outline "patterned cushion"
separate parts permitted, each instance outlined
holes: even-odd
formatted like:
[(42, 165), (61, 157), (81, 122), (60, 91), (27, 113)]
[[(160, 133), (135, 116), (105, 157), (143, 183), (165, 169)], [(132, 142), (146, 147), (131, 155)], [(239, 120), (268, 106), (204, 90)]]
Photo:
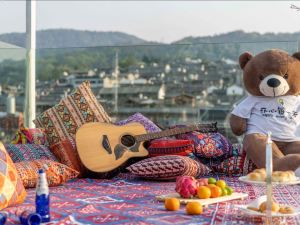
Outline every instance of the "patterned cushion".
[(193, 152), (194, 148), (193, 141), (189, 140), (179, 140), (173, 139), (175, 140), (154, 140), (150, 142), (150, 144), (148, 148), (149, 154), (150, 157), (164, 155), (179, 155), (186, 156)]
[(3, 144), (0, 141), (0, 210), (9, 206), (22, 203), (25, 200), (26, 196), (26, 192), (22, 183), (22, 181), (18, 175), (18, 174), (14, 165)]
[(85, 171), (85, 169), (83, 165), (80, 160), (78, 153), (76, 150), (76, 145), (74, 140), (70, 139), (65, 139), (56, 144), (52, 145), (52, 149), (51, 149), (54, 155), (58, 158), (60, 163), (62, 163), (75, 170), (81, 172), (81, 176)]
[(110, 122), (111, 118), (107, 114), (103, 108), (98, 102), (91, 90), (89, 82), (84, 82), (79, 86), (69, 95), (61, 100), (58, 104), (47, 110), (38, 116), (34, 122), (37, 125), (35, 126), (44, 128), (50, 145), (51, 146), (58, 143), (62, 140), (69, 139), (75, 139), (75, 135), (79, 127), (85, 123), (92, 122)]
[(131, 116), (124, 120), (119, 121), (114, 124), (119, 125), (124, 125), (129, 123), (136, 122), (140, 123), (145, 127), (146, 131), (150, 133), (162, 131), (161, 130), (155, 123), (154, 124), (151, 120), (144, 116), (140, 113), (135, 113), (135, 114)]
[(49, 147), (43, 145), (29, 144), (15, 144), (17, 145), (12, 144), (8, 144), (4, 146), (6, 147), (8, 153), (13, 161), (14, 162), (28, 161), (32, 160), (41, 159), (49, 159), (55, 161), (57, 161), (56, 157), (53, 154), (50, 150)]
[(30, 144), (47, 145), (47, 146), (50, 144), (48, 144), (46, 136), (43, 129), (35, 128), (29, 128), (21, 127), (16, 133), (15, 137), (14, 138), (11, 142), (13, 144)]
[(188, 157), (184, 156), (168, 155), (170, 156), (159, 156), (145, 159), (134, 164), (126, 168), (130, 171), (130, 172), (140, 177), (149, 179), (164, 180), (174, 180), (178, 176), (186, 175), (196, 177), (200, 175), (205, 175), (209, 173), (210, 169), (204, 165)]
[[(111, 118), (107, 114), (92, 92), (90, 86), (90, 82), (84, 82), (79, 86), (69, 95), (61, 100), (58, 104), (47, 110), (37, 117), (38, 118), (34, 121), (37, 127), (44, 127), (50, 147), (50, 148), (59, 160), (61, 162), (68, 161), (72, 163), (67, 165), (74, 169), (84, 168), (79, 160), (75, 146), (71, 149), (71, 144), (66, 142), (75, 142), (75, 135), (79, 127), (84, 124), (90, 122), (111, 122)], [(82, 170), (77, 170), (82, 174), (86, 171)], [(72, 157), (72, 161), (66, 158), (63, 157)]]
[(253, 171), (256, 167), (252, 161), (248, 158), (245, 151), (243, 151), (242, 145), (238, 144), (234, 144), (233, 147), (233, 156), (230, 157), (218, 164), (212, 165), (212, 168), (214, 172), (221, 173), (228, 175), (245, 175)]
[(38, 170), (42, 168), (46, 165), (47, 167), (46, 174), (49, 186), (55, 186), (60, 185), (71, 179), (75, 178), (78, 176), (79, 172), (70, 168), (65, 165), (49, 160), (34, 160), (32, 161), (15, 163), (15, 166), (25, 188), (31, 188), (36, 186), (38, 177)]
[(197, 157), (202, 158), (202, 157), (207, 158), (211, 158), (226, 157), (231, 149), (231, 144), (224, 136), (219, 133), (201, 133), (194, 131), (194, 132), (178, 135), (179, 140), (180, 139), (185, 139), (192, 140), (194, 143), (195, 152), (194, 152)]

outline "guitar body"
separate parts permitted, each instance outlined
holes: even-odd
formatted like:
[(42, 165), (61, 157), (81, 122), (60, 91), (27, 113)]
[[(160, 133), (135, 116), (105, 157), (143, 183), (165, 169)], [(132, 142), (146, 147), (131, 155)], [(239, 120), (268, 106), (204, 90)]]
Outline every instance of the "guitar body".
[(132, 123), (122, 126), (117, 126), (106, 123), (94, 122), (96, 123), (86, 123), (79, 128), (76, 134), (76, 143), (79, 156), (82, 162), (86, 168), (94, 172), (108, 172), (119, 167), (130, 158), (135, 157), (144, 157), (148, 155), (148, 151), (143, 147), (143, 142), (139, 142), (133, 137), (136, 135), (141, 135), (147, 133), (143, 125), (136, 123)]

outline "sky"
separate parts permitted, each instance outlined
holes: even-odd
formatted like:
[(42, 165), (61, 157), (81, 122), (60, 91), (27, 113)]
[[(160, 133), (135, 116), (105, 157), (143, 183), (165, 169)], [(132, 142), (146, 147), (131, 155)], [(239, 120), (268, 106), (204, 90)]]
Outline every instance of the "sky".
[[(149, 41), (156, 41), (168, 43), (175, 41), (188, 36), (202, 36), (219, 34), (241, 29), (248, 32), (256, 31), (261, 33), (270, 32), (293, 32), (300, 31), (300, 11), (289, 8), (293, 4), (300, 7), (300, 1), (157, 1), (64, 1), (52, 0), (54, 1), (37, 0), (37, 29), (62, 28), (70, 28), (82, 30), (103, 31), (119, 31), (128, 33), (139, 37)], [(0, 0), (0, 33), (15, 32), (25, 32), (25, 14), (26, 4), (24, 0), (20, 1), (12, 0)]]

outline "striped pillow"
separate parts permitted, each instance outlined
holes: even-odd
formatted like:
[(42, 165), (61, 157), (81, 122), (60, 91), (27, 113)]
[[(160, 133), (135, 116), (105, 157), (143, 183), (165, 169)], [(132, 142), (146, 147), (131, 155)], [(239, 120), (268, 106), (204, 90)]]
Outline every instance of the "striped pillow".
[(149, 151), (149, 156), (151, 157), (165, 155), (179, 155), (186, 156), (192, 153), (194, 149), (193, 141), (189, 140), (178, 140), (174, 139), (166, 140), (161, 139), (159, 140), (154, 140), (150, 142), (150, 146), (146, 149)]
[(172, 180), (176, 179), (176, 177), (185, 175), (190, 176), (197, 177), (201, 175), (205, 175), (211, 172), (209, 168), (203, 164), (197, 161), (185, 156), (170, 155), (168, 156), (159, 156), (145, 159), (134, 164), (126, 168), (131, 172), (131, 173), (140, 177), (149, 179), (162, 180)]

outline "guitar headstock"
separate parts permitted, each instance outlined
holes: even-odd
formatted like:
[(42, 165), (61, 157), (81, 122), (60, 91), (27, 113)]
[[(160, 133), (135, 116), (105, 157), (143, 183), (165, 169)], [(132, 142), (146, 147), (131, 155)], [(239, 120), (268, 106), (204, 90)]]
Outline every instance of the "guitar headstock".
[(213, 123), (205, 124), (197, 124), (196, 127), (197, 125), (197, 130), (202, 133), (216, 133), (218, 130), (217, 126), (217, 122)]

